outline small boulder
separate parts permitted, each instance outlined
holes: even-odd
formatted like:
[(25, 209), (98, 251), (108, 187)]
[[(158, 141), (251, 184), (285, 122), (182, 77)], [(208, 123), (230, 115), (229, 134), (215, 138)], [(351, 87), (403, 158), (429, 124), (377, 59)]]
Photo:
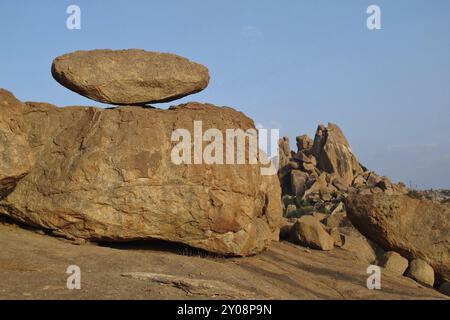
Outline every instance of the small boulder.
[(409, 263), (407, 259), (403, 257), (399, 254), (393, 251), (389, 251), (391, 252), (386, 252), (382, 258), (380, 264), (380, 266), (390, 271), (399, 275), (403, 275), (406, 270), (407, 270)]
[(303, 216), (295, 223), (291, 230), (291, 239), (294, 243), (314, 249), (326, 251), (332, 250), (334, 246), (334, 239), (328, 233), (323, 226), (315, 217), (311, 216)]
[(341, 248), (354, 254), (358, 259), (372, 265), (376, 261), (377, 257), (377, 249), (375, 245), (368, 240), (362, 235), (353, 227), (342, 227), (338, 228), (343, 236), (343, 244)]
[(424, 261), (420, 259), (414, 259), (410, 264), (409, 268), (407, 272), (407, 276), (413, 279), (419, 283), (423, 285), (429, 286), (433, 287), (435, 279), (434, 272), (433, 268), (427, 263)]

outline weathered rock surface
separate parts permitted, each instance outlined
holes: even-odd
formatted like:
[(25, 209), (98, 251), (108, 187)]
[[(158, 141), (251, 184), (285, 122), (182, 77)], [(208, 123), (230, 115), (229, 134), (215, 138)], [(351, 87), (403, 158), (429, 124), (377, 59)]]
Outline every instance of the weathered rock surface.
[(24, 127), (23, 112), (24, 105), (14, 97), (12, 93), (0, 88), (0, 199), (13, 190), (19, 180), (23, 178), (31, 169), (34, 162), (34, 157), (32, 153)]
[(407, 276), (417, 281), (418, 283), (432, 287), (434, 285), (435, 279), (434, 271), (432, 267), (427, 263), (424, 261), (420, 259), (416, 259), (412, 261), (411, 262), (409, 268), (407, 272)]
[(403, 275), (407, 269), (409, 264), (408, 260), (406, 259), (396, 252), (390, 251), (391, 252), (386, 252), (381, 260), (380, 265), (382, 267), (386, 269), (399, 275)]
[[(114, 109), (100, 109), (84, 107), (59, 108), (46, 104), (28, 103), (24, 108), (24, 121), (32, 150), (37, 159), (31, 171), (17, 183), (13, 192), (0, 201), (0, 213), (27, 224), (48, 230), (67, 238), (97, 241), (127, 241), (143, 239), (158, 239), (185, 244), (219, 254), (244, 256), (258, 253), (267, 247), (278, 230), (279, 220), (281, 216), (280, 189), (276, 176), (261, 176), (260, 165), (175, 165), (171, 160), (171, 150), (177, 143), (170, 141), (174, 129), (187, 129), (193, 138), (194, 120), (202, 120), (204, 132), (210, 128), (218, 128), (225, 135), (225, 129), (254, 129), (253, 121), (233, 109), (193, 103), (166, 110), (132, 107), (122, 107)], [(16, 175), (21, 175), (28, 170), (22, 169)]]
[(362, 235), (353, 227), (343, 227), (339, 228), (341, 235), (342, 243), (341, 248), (355, 255), (359, 260), (364, 262), (368, 264), (372, 264), (376, 262), (378, 248), (372, 243)]
[(324, 251), (328, 251), (334, 249), (334, 240), (321, 224), (315, 217), (311, 216), (303, 216), (294, 224), (291, 230), (291, 241), (298, 244), (315, 249), (319, 249)]
[(184, 58), (173, 54), (152, 52), (134, 49), (117, 51), (107, 50), (79, 51), (61, 56), (55, 59), (52, 66), (52, 74), (56, 81), (67, 88), (89, 98), (100, 102), (118, 105), (142, 105), (161, 102), (169, 102), (200, 91), (206, 88), (209, 82), (209, 73), (207, 68)]
[(431, 265), (439, 276), (445, 280), (450, 279), (450, 207), (441, 205), (428, 200), (418, 200), (407, 196), (399, 195), (390, 196), (381, 193), (374, 195), (364, 195), (352, 194), (346, 199), (347, 215), (358, 230), (367, 237), (378, 244), (386, 250), (394, 250), (410, 260), (415, 259), (422, 259)]
[[(202, 299), (234, 299), (313, 299), (330, 300), (377, 299), (393, 300), (416, 299), (447, 299), (447, 297), (429, 288), (420, 288), (410, 279), (390, 273), (382, 274), (382, 290), (368, 290), (366, 285), (367, 277), (367, 264), (355, 258), (348, 252), (338, 249), (326, 253), (314, 250), (305, 251), (287, 242), (274, 242), (269, 249), (259, 255), (237, 259), (225, 259), (185, 252), (183, 248), (165, 247), (152, 242), (142, 242), (131, 244), (115, 244), (113, 248), (93, 245), (75, 246), (57, 239), (0, 223), (0, 300), (19, 299), (38, 299), (55, 300), (68, 299), (107, 300), (124, 299), (128, 300), (169, 299), (185, 300)], [(66, 286), (67, 277), (66, 268), (73, 261), (82, 269), (82, 290), (68, 290)]]
[(350, 185), (356, 175), (363, 172), (363, 171), (346, 138), (338, 126), (330, 123), (327, 127), (319, 126), (317, 130), (312, 149), (312, 153), (318, 161), (318, 168), (326, 172), (339, 174), (338, 175), (346, 185)]

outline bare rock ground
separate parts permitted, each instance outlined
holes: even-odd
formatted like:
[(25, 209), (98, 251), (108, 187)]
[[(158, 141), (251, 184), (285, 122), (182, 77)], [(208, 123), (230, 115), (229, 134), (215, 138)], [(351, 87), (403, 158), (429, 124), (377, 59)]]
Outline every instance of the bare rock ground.
[[(175, 246), (158, 243), (138, 243), (108, 247), (91, 244), (79, 246), (9, 224), (0, 224), (0, 299), (447, 299), (444, 295), (420, 285), (408, 278), (382, 270), (382, 290), (369, 290), (366, 286), (367, 275), (366, 270), (368, 265), (349, 252), (342, 249), (326, 252), (310, 250), (287, 243), (275, 243), (266, 251), (253, 257), (224, 259)], [(78, 265), (81, 269), (81, 290), (70, 290), (66, 288), (67, 275), (66, 270), (69, 265)]]

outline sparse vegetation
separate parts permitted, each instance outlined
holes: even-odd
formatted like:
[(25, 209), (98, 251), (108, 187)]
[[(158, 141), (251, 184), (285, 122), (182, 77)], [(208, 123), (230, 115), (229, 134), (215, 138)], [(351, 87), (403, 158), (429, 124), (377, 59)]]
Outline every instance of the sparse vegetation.
[(419, 191), (415, 190), (410, 190), (407, 195), (412, 198), (420, 200), (424, 199), (423, 198), (423, 197), (420, 193)]

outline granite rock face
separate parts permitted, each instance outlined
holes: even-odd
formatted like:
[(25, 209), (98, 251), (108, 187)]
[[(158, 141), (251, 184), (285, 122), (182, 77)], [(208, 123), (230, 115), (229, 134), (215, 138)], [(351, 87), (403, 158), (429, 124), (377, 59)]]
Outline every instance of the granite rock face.
[(240, 165), (174, 164), (170, 155), (177, 142), (170, 141), (174, 129), (186, 129), (194, 137), (194, 121), (202, 120), (203, 132), (210, 128), (217, 128), (225, 135), (225, 129), (237, 128), (245, 130), (254, 128), (253, 121), (234, 109), (193, 103), (165, 110), (136, 107), (121, 107), (113, 109), (101, 109), (86, 107), (58, 108), (52, 105), (37, 103), (27, 103), (17, 117), (23, 120), (25, 134), (20, 138), (24, 145), (28, 137), (30, 147), (20, 155), (25, 159), (27, 154), (37, 158), (31, 169), (28, 164), (22, 169), (7, 176), (21, 176), (13, 191), (0, 201), (0, 213), (27, 224), (41, 228), (70, 239), (82, 239), (94, 241), (125, 241), (155, 239), (177, 242), (223, 255), (240, 256), (255, 254), (265, 249), (278, 233), (279, 220), (282, 214), (280, 199), (281, 193), (277, 177), (261, 175), (261, 165), (247, 164)]
[(8, 91), (0, 89), (0, 199), (10, 193), (14, 188), (20, 179), (30, 172), (31, 168), (34, 163), (34, 158), (28, 141), (28, 137), (25, 132), (23, 114), (24, 105), (19, 101)]
[(61, 56), (55, 59), (52, 66), (52, 74), (55, 80), (65, 87), (95, 101), (117, 105), (142, 105), (161, 102), (169, 102), (200, 91), (206, 88), (209, 82), (209, 73), (206, 67), (174, 54), (153, 52), (135, 49), (128, 50), (103, 50), (79, 51)]

